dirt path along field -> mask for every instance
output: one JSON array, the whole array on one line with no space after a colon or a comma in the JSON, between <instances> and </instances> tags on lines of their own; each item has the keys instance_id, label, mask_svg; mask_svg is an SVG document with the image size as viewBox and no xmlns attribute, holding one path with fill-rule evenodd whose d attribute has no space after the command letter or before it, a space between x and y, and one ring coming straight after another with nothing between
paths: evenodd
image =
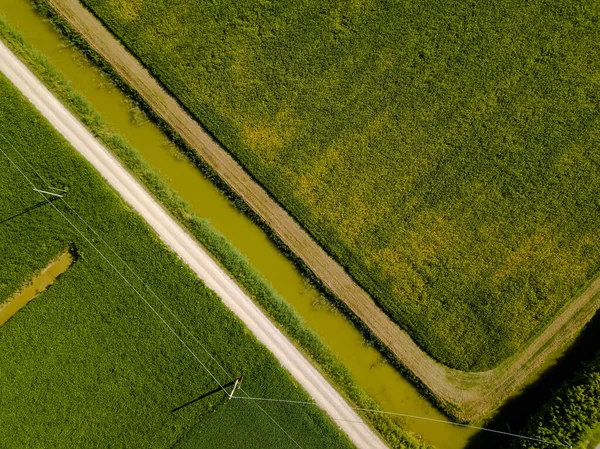
<instances>
[{"instance_id":1,"label":"dirt path along field","mask_svg":"<svg viewBox=\"0 0 600 449\"><path fill-rule=\"evenodd\" d=\"M0 69L23 94L73 146L76 150L92 164L116 191L148 222L164 243L172 249L198 276L211 289L215 291L229 309L246 324L260 342L266 346L304 389L308 392L317 404L331 416L357 447L367 449L387 447L327 381L240 288L199 245L171 217L150 195L143 187L44 86L17 58L6 46L0 42Z\"/></svg>"},{"instance_id":2,"label":"dirt path along field","mask_svg":"<svg viewBox=\"0 0 600 449\"><path fill-rule=\"evenodd\" d=\"M506 361L500 366L487 372L469 373L451 369L434 361L397 325L380 309L363 289L346 273L344 269L323 250L294 219L265 192L224 149L217 144L205 131L157 82L152 76L89 11L76 0L46 0L116 71L166 123L170 125L198 154L264 221L291 250L294 254L300 258L320 280L362 320L379 340L388 347L401 363L416 376L458 418L472 420L489 412L520 385L543 364L544 360L592 317L599 305L597 293L600 289L600 280L596 280L579 298L569 304L558 317L519 354Z\"/></svg>"}]
</instances>

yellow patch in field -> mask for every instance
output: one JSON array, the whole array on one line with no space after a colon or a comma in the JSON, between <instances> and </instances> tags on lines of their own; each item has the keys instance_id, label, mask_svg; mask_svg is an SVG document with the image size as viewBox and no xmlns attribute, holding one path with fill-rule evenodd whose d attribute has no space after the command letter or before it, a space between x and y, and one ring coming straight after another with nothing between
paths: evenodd
<instances>
[{"instance_id":1,"label":"yellow patch in field","mask_svg":"<svg viewBox=\"0 0 600 449\"><path fill-rule=\"evenodd\" d=\"M539 233L523 241L520 247L511 252L507 257L504 265L495 272L492 278L495 284L498 285L513 275L530 267L534 261L546 258L554 250L552 242L543 233Z\"/></svg>"},{"instance_id":2,"label":"yellow patch in field","mask_svg":"<svg viewBox=\"0 0 600 449\"><path fill-rule=\"evenodd\" d=\"M367 229L369 224L366 218L371 214L371 209L369 204L357 197L354 197L352 201L353 207L350 208L350 216L342 220L341 224L340 231L345 239L349 244L354 245L358 237Z\"/></svg>"},{"instance_id":3,"label":"yellow patch in field","mask_svg":"<svg viewBox=\"0 0 600 449\"><path fill-rule=\"evenodd\" d=\"M411 231L408 232L411 258L419 264L428 263L433 263L437 261L437 253L441 251L447 250L451 251L460 244L461 240L460 235L460 229L451 221L440 215L435 215L429 212L424 212L416 217Z\"/></svg>"},{"instance_id":4,"label":"yellow patch in field","mask_svg":"<svg viewBox=\"0 0 600 449\"><path fill-rule=\"evenodd\" d=\"M567 249L559 247L553 239L549 237L550 232L540 231L539 233L523 241L520 247L510 253L506 259L504 265L497 270L492 277L493 281L497 286L511 277L521 275L527 272L533 273L543 270L544 276L539 279L540 285L546 285L550 290L555 285L564 282L577 284L577 279L583 279L590 266L590 261L577 256L578 251L573 248ZM594 240L585 236L579 241L579 245L584 245Z\"/></svg>"},{"instance_id":5,"label":"yellow patch in field","mask_svg":"<svg viewBox=\"0 0 600 449\"><path fill-rule=\"evenodd\" d=\"M308 204L313 205L317 200L317 190L324 185L327 176L336 165L341 162L340 151L335 147L330 147L325 152L323 156L313 165L312 169L305 171L298 179L298 187L296 191L297 196L307 202Z\"/></svg>"},{"instance_id":6,"label":"yellow patch in field","mask_svg":"<svg viewBox=\"0 0 600 449\"><path fill-rule=\"evenodd\" d=\"M426 284L421 276L406 260L402 251L394 248L385 248L376 252L372 260L383 269L389 281L391 280L393 295L404 300L419 301L424 301L428 297Z\"/></svg>"},{"instance_id":7,"label":"yellow patch in field","mask_svg":"<svg viewBox=\"0 0 600 449\"><path fill-rule=\"evenodd\" d=\"M260 84L261 82L256 76L252 69L252 60L254 52L245 41L234 48L230 49L229 54L231 61L229 65L229 71L231 75L231 81L232 85L238 88L248 88L254 85Z\"/></svg>"},{"instance_id":8,"label":"yellow patch in field","mask_svg":"<svg viewBox=\"0 0 600 449\"><path fill-rule=\"evenodd\" d=\"M362 172L362 167L367 167L372 150L371 146L373 138L383 131L390 121L389 111L385 110L371 118L367 124L359 130L338 140L324 150L321 156L312 164L302 171L298 177L296 195L299 199L313 207L312 213L325 223L333 224L339 231L339 235L348 245L360 245L361 235L378 225L383 217L390 213L391 207L374 195L377 179L366 170ZM350 168L355 171L351 181L339 186L336 181L346 179L345 172Z\"/></svg>"},{"instance_id":9,"label":"yellow patch in field","mask_svg":"<svg viewBox=\"0 0 600 449\"><path fill-rule=\"evenodd\" d=\"M310 205L313 205L316 201L313 182L309 175L303 174L299 176L297 181L296 196L302 199Z\"/></svg>"},{"instance_id":10,"label":"yellow patch in field","mask_svg":"<svg viewBox=\"0 0 600 449\"><path fill-rule=\"evenodd\" d=\"M273 162L282 148L293 139L300 124L300 121L290 109L278 111L273 122L264 122L247 126L242 129L242 136L246 144L250 149L258 154L265 162Z\"/></svg>"},{"instance_id":11,"label":"yellow patch in field","mask_svg":"<svg viewBox=\"0 0 600 449\"><path fill-rule=\"evenodd\" d=\"M354 185L354 189L347 202L347 206L343 204L338 207L338 214L342 216L341 225L340 230L345 240L352 246L359 244L358 240L361 234L374 227L381 221L382 217L387 217L391 208L382 204L375 206L371 200L374 187L374 182L372 178L363 177L355 180ZM376 213L373 211L376 207Z\"/></svg>"},{"instance_id":12,"label":"yellow patch in field","mask_svg":"<svg viewBox=\"0 0 600 449\"><path fill-rule=\"evenodd\" d=\"M265 124L243 128L243 136L246 143L252 150L257 151L264 149L271 151L278 150L283 147L285 140L283 136L271 125Z\"/></svg>"},{"instance_id":13,"label":"yellow patch in field","mask_svg":"<svg viewBox=\"0 0 600 449\"><path fill-rule=\"evenodd\" d=\"M124 19L133 20L137 18L141 7L143 4L144 0L111 0L110 3L111 7Z\"/></svg>"},{"instance_id":14,"label":"yellow patch in field","mask_svg":"<svg viewBox=\"0 0 600 449\"><path fill-rule=\"evenodd\" d=\"M380 72L384 72L393 68L396 64L399 58L398 54L399 52L394 48L385 48L380 51L376 61L376 66Z\"/></svg>"},{"instance_id":15,"label":"yellow patch in field","mask_svg":"<svg viewBox=\"0 0 600 449\"><path fill-rule=\"evenodd\" d=\"M354 12L361 12L359 13L366 12L363 10L373 7L373 1L371 0L351 0L350 3L350 9Z\"/></svg>"},{"instance_id":16,"label":"yellow patch in field","mask_svg":"<svg viewBox=\"0 0 600 449\"><path fill-rule=\"evenodd\" d=\"M395 295L413 301L425 301L428 297L428 290L422 275L418 270L426 272L440 263L440 254L444 252L451 253L462 243L461 233L455 223L440 215L436 215L430 211L425 211L415 217L406 229L398 229L394 239L390 242L389 246L374 253L369 256L369 262L376 265L390 284Z\"/></svg>"},{"instance_id":17,"label":"yellow patch in field","mask_svg":"<svg viewBox=\"0 0 600 449\"><path fill-rule=\"evenodd\" d=\"M389 108L387 108L375 116L374 116L365 129L366 135L370 137L378 135L382 133L387 128L391 127L390 115Z\"/></svg>"}]
</instances>

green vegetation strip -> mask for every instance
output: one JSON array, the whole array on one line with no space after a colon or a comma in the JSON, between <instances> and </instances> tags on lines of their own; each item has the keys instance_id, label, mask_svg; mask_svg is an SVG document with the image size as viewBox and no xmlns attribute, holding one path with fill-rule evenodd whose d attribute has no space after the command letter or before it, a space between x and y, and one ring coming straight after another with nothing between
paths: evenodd
<instances>
[{"instance_id":1,"label":"green vegetation strip","mask_svg":"<svg viewBox=\"0 0 600 449\"><path fill-rule=\"evenodd\" d=\"M600 426L600 351L593 360L585 364L564 386L551 394L551 398L540 410L536 415L532 416L524 430L526 434L532 437L569 445L575 448L586 449L590 440L594 442L594 437L599 438L594 433ZM510 447L514 449L548 449L555 446L549 444L527 441L515 441Z\"/></svg>"},{"instance_id":2,"label":"green vegetation strip","mask_svg":"<svg viewBox=\"0 0 600 449\"><path fill-rule=\"evenodd\" d=\"M308 229L313 235L433 357L454 368L476 371L487 370L517 352L557 314L580 288L597 275L600 265L598 147L600 128L597 63L600 58L600 12L584 2L436 1L421 5L416 3L311 1L249 2L175 0L170 2L87 0L83 1L215 137Z\"/></svg>"},{"instance_id":3,"label":"green vegetation strip","mask_svg":"<svg viewBox=\"0 0 600 449\"><path fill-rule=\"evenodd\" d=\"M175 413L171 410L216 388L215 382L114 271L49 204L14 217L40 201L40 197L3 155L0 159L0 216L12 218L3 222L0 235L4 261L0 266L0 299L10 296L24 281L48 264L49 260L69 245L76 247L80 260L62 275L60 282L0 328L0 377L3 383L0 398L0 447L106 447L116 444L125 447L171 447L188 429L229 404L224 393L218 390L204 399ZM100 234L183 321L232 376L245 375L245 388L255 394L271 397L283 394L302 401L309 399L274 358L176 256L167 249L143 221L106 184L100 176L53 129L4 77L0 77L0 130L51 185L68 190L68 202ZM316 408L290 410L279 406L264 407L302 447L352 447L343 434ZM248 447L296 447L261 411L251 405L222 413L254 415L259 432L256 439L246 441L241 431L239 444ZM125 267L58 199L52 203L88 234L118 269L127 274ZM186 340L223 384L230 381L190 338ZM0 144L33 180L42 183L5 141ZM131 275L127 276L138 291L146 293L145 287ZM166 311L148 294L146 299L166 317ZM180 334L184 334L172 319L166 318Z\"/></svg>"},{"instance_id":4,"label":"green vegetation strip","mask_svg":"<svg viewBox=\"0 0 600 449\"><path fill-rule=\"evenodd\" d=\"M252 266L244 256L238 251L205 220L197 217L190 208L123 138L111 131L101 117L85 99L73 89L60 72L40 53L25 41L21 35L12 28L5 19L0 17L0 37L44 83L122 162L171 213L215 258L303 351L346 397L359 408L378 409L378 405L355 383L348 371L335 357L317 335L305 326L301 318ZM364 418L373 425L392 447L421 447L414 439L408 436L393 420L380 415L364 414Z\"/></svg>"}]
</instances>

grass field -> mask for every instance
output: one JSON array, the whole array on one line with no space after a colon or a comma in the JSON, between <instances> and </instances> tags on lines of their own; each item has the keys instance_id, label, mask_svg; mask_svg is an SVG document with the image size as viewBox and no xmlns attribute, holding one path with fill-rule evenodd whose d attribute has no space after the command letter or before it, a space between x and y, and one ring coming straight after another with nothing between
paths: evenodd
<instances>
[{"instance_id":1,"label":"grass field","mask_svg":"<svg viewBox=\"0 0 600 449\"><path fill-rule=\"evenodd\" d=\"M231 404L220 391L173 413L173 409L216 389L216 383L96 252L61 217L49 204L20 214L41 199L2 154L0 162L0 241L3 259L0 269L0 302L9 297L66 248L76 251L79 259L55 283L0 328L0 428L0 446L5 447L143 447L173 447L192 429L215 425L212 414L239 424L231 438L246 447L297 447L251 404ZM253 394L276 397L284 392L288 397L306 400L306 395L266 350L259 345L238 320L233 317L216 297L161 243L139 217L124 204L80 156L33 110L4 78L0 76L0 131L52 185L68 189L67 202L106 240L197 336L232 376L224 375L199 347L187 342L222 382L244 373L244 388ZM276 405L265 408L301 446L353 447L318 409L290 409ZM44 184L5 140L0 145L41 188ZM91 233L60 200L52 203L91 238ZM197 439L195 447L213 447L218 435L208 433ZM125 267L105 248L104 252L122 272ZM166 317L166 311L148 294L146 298ZM146 291L131 275L129 280L140 291ZM94 236L93 243L103 249L102 242ZM252 421L257 428L243 430Z\"/></svg>"},{"instance_id":2,"label":"grass field","mask_svg":"<svg viewBox=\"0 0 600 449\"><path fill-rule=\"evenodd\" d=\"M164 2L84 1L182 102L317 239L431 355L450 366L467 370L486 370L515 352L548 322L600 268L599 204L600 180L596 175L600 162L597 142L600 131L598 104L600 41L599 13L590 2L436 2L427 4L355 1L350 4L320 0L309 2Z\"/></svg>"},{"instance_id":3,"label":"grass field","mask_svg":"<svg viewBox=\"0 0 600 449\"><path fill-rule=\"evenodd\" d=\"M349 371L285 300L279 295L246 258L228 240L218 233L207 219L199 218L190 207L141 156L136 149L132 147L104 121L99 113L48 60L45 56L27 42L4 18L0 17L0 38L33 72L73 114L81 120L88 128L154 196L227 271L239 284L285 332L288 336L312 361L350 402L359 408L376 409L380 406L356 383ZM369 413L362 415L392 447L422 447L416 440L408 436L399 424L385 415ZM190 433L191 438L184 441L194 441L198 430L206 427L203 421ZM236 414L227 414L229 418L240 419ZM211 423L217 419L211 418Z\"/></svg>"}]
</instances>

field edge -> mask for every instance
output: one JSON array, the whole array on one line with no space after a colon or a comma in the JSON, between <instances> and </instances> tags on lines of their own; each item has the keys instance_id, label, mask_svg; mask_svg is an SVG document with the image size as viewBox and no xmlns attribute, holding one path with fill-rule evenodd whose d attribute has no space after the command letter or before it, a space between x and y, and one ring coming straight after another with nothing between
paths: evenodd
<instances>
[{"instance_id":1,"label":"field edge","mask_svg":"<svg viewBox=\"0 0 600 449\"><path fill-rule=\"evenodd\" d=\"M356 384L343 364L339 362L315 333L303 325L302 320L291 307L272 288L239 252L205 220L197 218L187 205L126 141L111 130L85 98L74 90L64 78L39 51L32 46L4 19L0 17L0 37L43 82L119 160L149 192L190 235L213 256L215 261L236 280L241 287L306 356L315 362L315 366L345 398L360 408L379 409L378 404L373 400ZM390 419L379 415L361 413L362 417L368 422L389 442L399 442L419 447L417 441Z\"/></svg>"}]
</instances>

